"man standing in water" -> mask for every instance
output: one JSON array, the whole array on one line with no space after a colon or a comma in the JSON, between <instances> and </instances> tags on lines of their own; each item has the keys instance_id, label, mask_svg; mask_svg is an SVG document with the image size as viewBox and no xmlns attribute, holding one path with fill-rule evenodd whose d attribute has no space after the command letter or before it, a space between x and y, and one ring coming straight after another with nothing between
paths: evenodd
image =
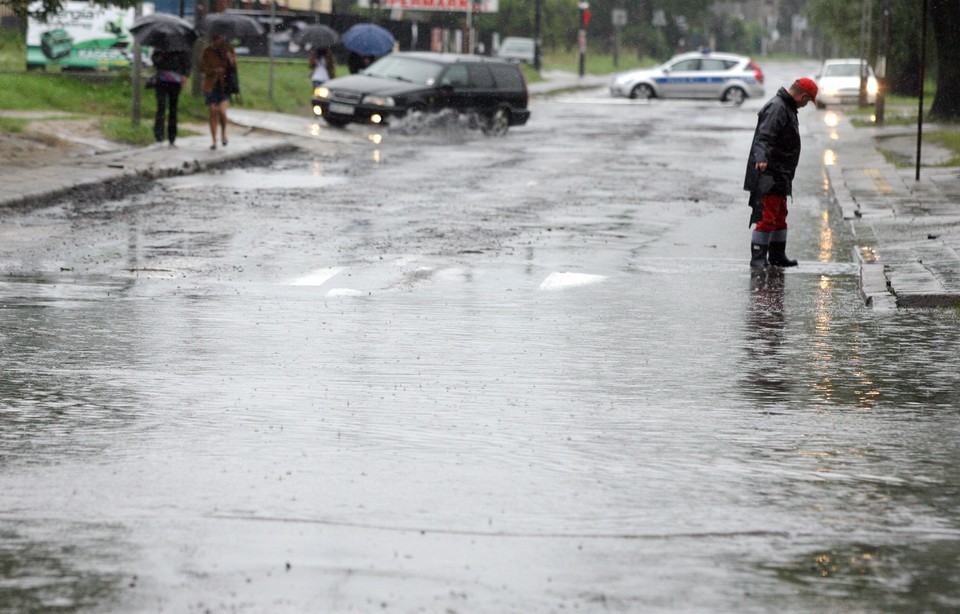
<instances>
[{"instance_id":1,"label":"man standing in water","mask_svg":"<svg viewBox=\"0 0 960 614\"><path fill-rule=\"evenodd\" d=\"M752 233L750 266L754 269L768 264L779 267L797 266L797 261L787 257L785 251L787 235L787 197L792 195L792 184L801 151L801 144L797 111L816 99L819 86L810 78L800 78L787 88L781 87L777 93L760 111L747 165L744 188L751 193L750 204L755 209L749 224L757 223Z\"/></svg>"}]
</instances>

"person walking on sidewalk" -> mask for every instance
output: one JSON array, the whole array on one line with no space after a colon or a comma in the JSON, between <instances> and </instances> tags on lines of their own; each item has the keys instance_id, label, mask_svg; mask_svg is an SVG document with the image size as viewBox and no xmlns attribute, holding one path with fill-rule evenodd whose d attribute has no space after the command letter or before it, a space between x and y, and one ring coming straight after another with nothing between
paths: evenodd
<instances>
[{"instance_id":1,"label":"person walking on sidewalk","mask_svg":"<svg viewBox=\"0 0 960 614\"><path fill-rule=\"evenodd\" d=\"M797 261L786 257L787 222L787 197L792 195L792 183L799 160L801 145L797 110L816 100L819 86L810 78L800 78L787 88L781 87L777 93L760 111L745 174L744 189L751 193L750 201L753 211L749 224L755 224L751 239L751 268L767 266L790 267L797 265Z\"/></svg>"},{"instance_id":2,"label":"person walking on sidewalk","mask_svg":"<svg viewBox=\"0 0 960 614\"><path fill-rule=\"evenodd\" d=\"M203 75L202 89L209 109L209 123L212 140L211 150L217 148L218 126L220 135L220 141L224 147L228 144L227 131L227 110L229 103L231 90L228 79L228 73L236 70L237 62L235 51L226 41L223 35L213 34L211 42L201 51L200 70Z\"/></svg>"},{"instance_id":3,"label":"person walking on sidewalk","mask_svg":"<svg viewBox=\"0 0 960 614\"><path fill-rule=\"evenodd\" d=\"M332 52L328 49L315 49L311 50L309 58L309 65L312 70L311 81L314 88L331 79L335 78L335 64Z\"/></svg>"},{"instance_id":4,"label":"person walking on sidewalk","mask_svg":"<svg viewBox=\"0 0 960 614\"><path fill-rule=\"evenodd\" d=\"M189 53L185 51L166 50L156 50L151 58L156 71L156 84L154 88L156 97L156 112L154 126L154 135L157 142L163 141L165 133L170 145L174 145L177 135L177 113L179 97L183 83L187 80L190 71L191 63Z\"/></svg>"}]
</instances>

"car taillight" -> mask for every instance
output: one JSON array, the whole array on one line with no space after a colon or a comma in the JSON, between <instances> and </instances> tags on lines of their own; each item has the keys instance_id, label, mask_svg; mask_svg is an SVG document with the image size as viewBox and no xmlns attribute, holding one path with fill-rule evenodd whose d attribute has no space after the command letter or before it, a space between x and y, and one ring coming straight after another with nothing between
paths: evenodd
<instances>
[{"instance_id":1,"label":"car taillight","mask_svg":"<svg viewBox=\"0 0 960 614\"><path fill-rule=\"evenodd\" d=\"M763 84L764 79L762 71L756 63L752 61L749 62L749 67L755 71L754 76L758 83Z\"/></svg>"}]
</instances>

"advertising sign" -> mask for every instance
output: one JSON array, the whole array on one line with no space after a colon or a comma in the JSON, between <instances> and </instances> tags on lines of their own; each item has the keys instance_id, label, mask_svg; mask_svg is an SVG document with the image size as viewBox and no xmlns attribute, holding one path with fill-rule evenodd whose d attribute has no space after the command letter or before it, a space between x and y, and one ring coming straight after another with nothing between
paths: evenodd
<instances>
[{"instance_id":1,"label":"advertising sign","mask_svg":"<svg viewBox=\"0 0 960 614\"><path fill-rule=\"evenodd\" d=\"M464 12L471 11L477 13L496 13L499 9L499 0L383 0L380 5L384 8L393 8L410 10Z\"/></svg>"},{"instance_id":2,"label":"advertising sign","mask_svg":"<svg viewBox=\"0 0 960 614\"><path fill-rule=\"evenodd\" d=\"M28 19L26 40L28 68L57 64L62 67L91 69L98 68L118 68L131 66L133 41L128 29L134 22L134 8L124 9L111 6L102 6L86 2L65 2L61 11L42 22L33 18ZM143 14L153 13L153 5L144 3Z\"/></svg>"}]
</instances>

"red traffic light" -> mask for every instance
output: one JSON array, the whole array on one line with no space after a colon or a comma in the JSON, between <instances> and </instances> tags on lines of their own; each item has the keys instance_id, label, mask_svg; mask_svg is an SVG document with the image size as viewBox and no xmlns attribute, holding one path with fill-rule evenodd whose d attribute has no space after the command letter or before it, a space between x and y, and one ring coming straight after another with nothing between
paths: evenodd
<instances>
[{"instance_id":1,"label":"red traffic light","mask_svg":"<svg viewBox=\"0 0 960 614\"><path fill-rule=\"evenodd\" d=\"M591 18L591 12L588 8L581 11L581 26L588 26Z\"/></svg>"}]
</instances>

